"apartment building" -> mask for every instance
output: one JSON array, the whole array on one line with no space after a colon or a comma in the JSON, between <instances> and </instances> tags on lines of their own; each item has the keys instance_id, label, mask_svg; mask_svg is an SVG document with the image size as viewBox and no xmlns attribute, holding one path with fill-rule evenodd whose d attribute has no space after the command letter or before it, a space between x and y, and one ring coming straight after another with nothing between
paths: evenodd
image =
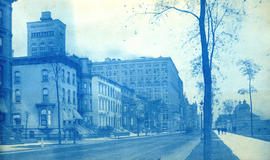
<instances>
[{"instance_id":1,"label":"apartment building","mask_svg":"<svg viewBox=\"0 0 270 160\"><path fill-rule=\"evenodd\" d=\"M161 116L161 126L163 131L171 131L179 129L179 126L173 125L178 123L173 122L178 119L174 117L179 113L180 101L183 96L183 84L178 74L178 72L171 58L167 57L149 58L143 57L138 59L128 60L112 59L108 58L101 62L92 62L91 69L92 74L97 74L103 76L124 86L134 89L136 94L143 96L149 100L162 100L166 105L166 107L163 107L163 112Z\"/></svg>"}]
</instances>

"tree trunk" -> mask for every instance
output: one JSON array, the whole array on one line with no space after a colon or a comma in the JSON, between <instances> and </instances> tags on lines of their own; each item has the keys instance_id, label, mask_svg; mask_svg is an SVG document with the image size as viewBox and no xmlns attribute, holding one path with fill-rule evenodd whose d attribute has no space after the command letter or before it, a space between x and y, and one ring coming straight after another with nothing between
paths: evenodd
<instances>
[{"instance_id":1,"label":"tree trunk","mask_svg":"<svg viewBox=\"0 0 270 160\"><path fill-rule=\"evenodd\" d=\"M203 109L204 115L204 158L205 160L209 160L210 159L211 145L211 138L212 118L212 85L211 74L211 70L209 62L209 56L206 38L205 27L205 18L206 0L201 0L199 23L200 35L201 40L202 58L202 66L204 82L204 105Z\"/></svg>"},{"instance_id":2,"label":"tree trunk","mask_svg":"<svg viewBox=\"0 0 270 160\"><path fill-rule=\"evenodd\" d=\"M61 121L60 116L60 107L59 92L59 87L58 76L56 79L56 85L57 97L57 101L58 115L58 143L61 144L61 126L60 119ZM59 72L55 73L58 74L58 73ZM57 76L59 75L54 75Z\"/></svg>"},{"instance_id":3,"label":"tree trunk","mask_svg":"<svg viewBox=\"0 0 270 160\"><path fill-rule=\"evenodd\" d=\"M250 129L251 133L252 138L253 136L253 112L252 114L253 110L252 102L251 89L251 78L249 78L249 89L250 103L250 108L251 106L250 111L250 116L251 130Z\"/></svg>"}]
</instances>

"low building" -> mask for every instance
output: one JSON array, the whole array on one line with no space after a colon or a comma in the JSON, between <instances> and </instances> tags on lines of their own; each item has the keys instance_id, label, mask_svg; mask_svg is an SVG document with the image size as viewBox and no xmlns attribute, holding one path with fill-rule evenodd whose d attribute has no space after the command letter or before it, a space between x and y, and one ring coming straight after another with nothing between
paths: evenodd
<instances>
[{"instance_id":1,"label":"low building","mask_svg":"<svg viewBox=\"0 0 270 160\"><path fill-rule=\"evenodd\" d=\"M58 123L58 118L60 118L60 127L63 132L71 128L76 121L81 118L80 114L77 111L78 105L77 101L78 85L78 81L77 73L79 69L78 63L74 62L71 57L63 56L53 56L49 57L21 57L13 59L12 73L13 81L13 113L12 111L13 119L13 125L17 128L23 128L25 137L32 137L46 135L57 134L59 126ZM57 109L59 104L59 110Z\"/></svg>"}]
</instances>

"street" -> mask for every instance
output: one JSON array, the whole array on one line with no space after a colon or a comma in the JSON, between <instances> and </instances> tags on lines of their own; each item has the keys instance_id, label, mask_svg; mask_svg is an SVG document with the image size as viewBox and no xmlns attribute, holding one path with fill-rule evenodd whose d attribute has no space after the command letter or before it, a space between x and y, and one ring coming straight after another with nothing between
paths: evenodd
<instances>
[{"instance_id":1,"label":"street","mask_svg":"<svg viewBox=\"0 0 270 160\"><path fill-rule=\"evenodd\" d=\"M146 159L154 160L161 159L185 159L196 145L199 143L199 134L182 135L184 134L171 134L169 135L164 135L133 138L128 138L116 140L107 141L99 143L93 144L68 145L58 146L46 147L42 150L34 151L26 151L18 153L10 153L0 154L0 160L9 160L14 159L18 160L23 159L32 160L30 159L49 160L57 159L66 160L82 159L85 160L102 160L107 159L114 160L125 159L123 160Z\"/></svg>"}]
</instances>

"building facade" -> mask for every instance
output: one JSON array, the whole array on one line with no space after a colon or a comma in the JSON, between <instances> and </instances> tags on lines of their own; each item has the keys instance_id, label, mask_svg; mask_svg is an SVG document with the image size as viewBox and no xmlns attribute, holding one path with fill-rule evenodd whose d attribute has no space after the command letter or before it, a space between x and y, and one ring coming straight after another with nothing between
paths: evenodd
<instances>
[{"instance_id":1,"label":"building facade","mask_svg":"<svg viewBox=\"0 0 270 160\"><path fill-rule=\"evenodd\" d=\"M94 118L91 118L93 123L96 127L109 127L107 126L117 129L121 129L122 127L122 120L121 115L122 111L121 90L121 86L118 84L110 80L99 75L92 75L92 117Z\"/></svg>"},{"instance_id":2,"label":"building facade","mask_svg":"<svg viewBox=\"0 0 270 160\"><path fill-rule=\"evenodd\" d=\"M64 56L58 57L41 57L37 58L33 57L21 57L13 59L12 73L13 81L13 91L12 89L13 97L13 126L20 128L24 128L24 132L25 136L35 137L36 135L49 134L56 134L58 131L58 118L60 118L60 127L63 131L76 121L78 119L82 119L80 115L77 111L78 106L77 99L78 88L77 75L77 71L78 67L76 63L72 61L69 57ZM60 111L60 117L57 116ZM59 105L59 112L58 110L58 104Z\"/></svg>"},{"instance_id":3,"label":"building facade","mask_svg":"<svg viewBox=\"0 0 270 160\"><path fill-rule=\"evenodd\" d=\"M65 49L65 38L66 26L64 23L57 19L52 19L51 14L51 12L46 11L48 12L42 12L41 15L40 21L32 22L28 22L27 25L27 42L28 56L43 56L60 55L64 55L66 54Z\"/></svg>"},{"instance_id":4,"label":"building facade","mask_svg":"<svg viewBox=\"0 0 270 160\"><path fill-rule=\"evenodd\" d=\"M178 75L178 72L173 62L170 57L148 58L142 58L131 60L121 60L111 59L107 58L104 62L92 62L91 73L101 75L124 86L134 89L136 94L143 96L149 100L161 100L168 106L163 109L161 119L161 126L163 131L172 131L179 128L179 126L175 126L173 121L175 120L175 113L179 112L180 100L183 95L183 85L182 81Z\"/></svg>"},{"instance_id":5,"label":"building facade","mask_svg":"<svg viewBox=\"0 0 270 160\"><path fill-rule=\"evenodd\" d=\"M12 112L12 105L11 107L12 101L12 87L11 80L12 82L11 71L11 60L13 52L12 49L12 3L16 1L17 0L1 0L0 3L0 128L1 131L0 136L0 143L2 143L2 140L5 139L5 136L9 136L10 132L6 129L7 127L11 126L11 117L10 113Z\"/></svg>"},{"instance_id":6,"label":"building facade","mask_svg":"<svg viewBox=\"0 0 270 160\"><path fill-rule=\"evenodd\" d=\"M27 23L27 31L28 57L23 57L13 58L12 71L12 82L13 104L12 117L14 128L23 128L25 137L33 137L37 135L52 135L57 133L60 127L63 133L69 132L77 126L78 120L83 118L81 116L77 111L78 107L78 97L80 68L79 59L74 56L66 56L65 49L65 24L59 20L51 19L51 12L42 12L40 21L32 22Z\"/></svg>"}]
</instances>

